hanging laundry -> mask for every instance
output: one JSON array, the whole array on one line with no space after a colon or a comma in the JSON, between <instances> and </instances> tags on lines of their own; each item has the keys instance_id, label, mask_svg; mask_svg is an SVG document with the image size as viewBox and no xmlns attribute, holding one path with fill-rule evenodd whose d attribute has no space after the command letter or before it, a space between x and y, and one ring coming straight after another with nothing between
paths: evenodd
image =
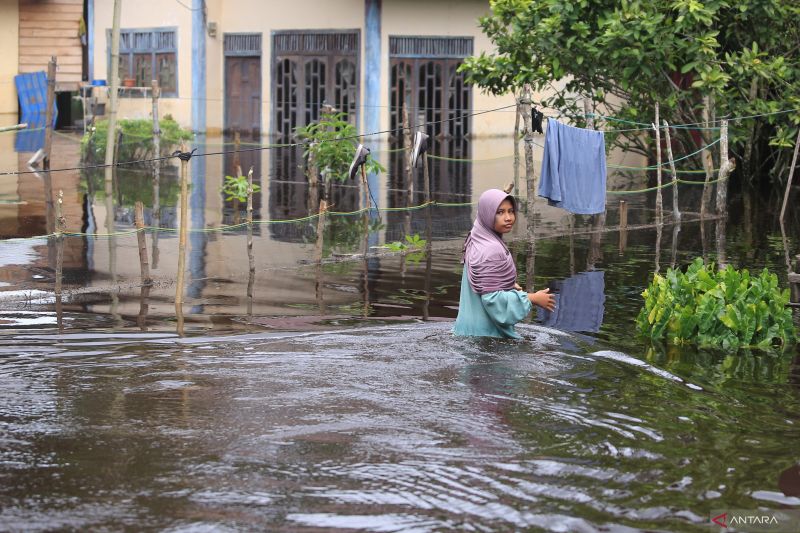
<instances>
[{"instance_id":1,"label":"hanging laundry","mask_svg":"<svg viewBox=\"0 0 800 533\"><path fill-rule=\"evenodd\" d=\"M600 131L578 128L563 124L553 119L548 119L545 138L544 153L538 195L548 199L550 205L562 208L576 214L597 214L605 211L606 186L606 168L604 134Z\"/></svg>"},{"instance_id":2,"label":"hanging laundry","mask_svg":"<svg viewBox=\"0 0 800 533\"><path fill-rule=\"evenodd\" d=\"M533 132L536 132L541 134L544 133L542 126L542 121L545 115L540 111L534 108L533 108L531 112L532 124L531 128Z\"/></svg>"}]
</instances>

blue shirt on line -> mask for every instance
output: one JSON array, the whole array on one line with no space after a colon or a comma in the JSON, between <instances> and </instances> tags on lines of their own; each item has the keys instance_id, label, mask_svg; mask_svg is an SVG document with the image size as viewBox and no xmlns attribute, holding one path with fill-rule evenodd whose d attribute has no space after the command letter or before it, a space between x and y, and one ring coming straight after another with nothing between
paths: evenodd
<instances>
[{"instance_id":1,"label":"blue shirt on line","mask_svg":"<svg viewBox=\"0 0 800 533\"><path fill-rule=\"evenodd\" d=\"M548 118L538 195L548 199L550 205L562 208L576 214L597 214L605 211L606 189L606 164L604 136L603 132L570 126Z\"/></svg>"},{"instance_id":2,"label":"blue shirt on line","mask_svg":"<svg viewBox=\"0 0 800 533\"><path fill-rule=\"evenodd\" d=\"M496 291L479 296L472 288L468 279L467 269L465 266L462 278L458 317L452 332L457 336L475 336L505 338L522 338L514 329L514 325L523 319L530 313L532 306L526 292L513 290Z\"/></svg>"}]
</instances>

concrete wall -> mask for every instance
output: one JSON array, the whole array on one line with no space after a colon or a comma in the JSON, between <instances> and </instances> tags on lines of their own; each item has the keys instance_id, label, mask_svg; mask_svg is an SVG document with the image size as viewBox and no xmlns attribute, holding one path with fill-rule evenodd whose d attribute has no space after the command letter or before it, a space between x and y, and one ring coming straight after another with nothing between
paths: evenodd
<instances>
[{"instance_id":1,"label":"concrete wall","mask_svg":"<svg viewBox=\"0 0 800 533\"><path fill-rule=\"evenodd\" d=\"M16 123L18 112L17 94L14 84L14 76L19 72L19 11L18 0L0 0L0 48L3 52L0 58L0 127Z\"/></svg>"},{"instance_id":2,"label":"concrete wall","mask_svg":"<svg viewBox=\"0 0 800 533\"><path fill-rule=\"evenodd\" d=\"M217 23L217 37L206 36L207 56L207 131L214 134L221 129L224 119L224 60L223 39L224 33L249 32L262 33L262 131L270 131L271 101L271 33L276 30L323 29L357 29L360 33L360 102L362 106L366 100L365 43L365 0L304 0L292 3L251 0L227 1L207 0L207 21ZM476 53L491 49L491 44L478 28L477 19L489 11L486 0L382 0L381 17L380 129L387 129L389 124L389 35L473 36ZM191 36L192 29L191 12L174 2L142 0L136 3L123 3L122 28L146 28L162 26L178 26L178 98L163 98L162 113L170 113L182 124L188 126L191 121ZM95 47L94 51L95 79L107 78L107 54L106 29L111 27L113 2L95 2ZM510 111L485 114L473 118L473 131L476 136L509 135L513 129L514 113ZM476 88L473 92L473 110L478 111L514 104L513 96L496 97L482 93ZM149 104L146 99L121 98L120 116L142 118L149 116ZM363 106L360 112L362 123L365 115Z\"/></svg>"}]
</instances>

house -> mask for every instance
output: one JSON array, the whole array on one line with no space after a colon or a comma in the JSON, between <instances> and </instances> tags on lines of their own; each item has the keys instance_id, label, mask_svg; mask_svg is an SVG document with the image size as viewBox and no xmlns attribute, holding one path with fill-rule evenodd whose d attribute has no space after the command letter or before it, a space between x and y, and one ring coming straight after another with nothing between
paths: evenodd
<instances>
[{"instance_id":1,"label":"house","mask_svg":"<svg viewBox=\"0 0 800 533\"><path fill-rule=\"evenodd\" d=\"M0 0L0 48L3 52L0 62L0 127L17 123L19 110L17 94L13 78L20 73L46 71L51 56L58 56L58 67L56 77L56 92L61 95L59 102L59 109L69 109L71 93L78 90L79 83L87 77L88 43L84 22L88 2L84 0Z\"/></svg>"},{"instance_id":2,"label":"house","mask_svg":"<svg viewBox=\"0 0 800 533\"><path fill-rule=\"evenodd\" d=\"M244 0L123 0L121 17L120 78L138 89L122 89L120 116L146 116L151 111L146 89L157 78L162 89L161 113L168 113L194 130L212 133L235 130L286 137L296 128L318 118L321 105L325 102L345 112L361 132L390 130L400 125L403 98L408 102L412 124L462 118L433 125L430 134L456 136L510 134L507 112L468 117L469 110L488 109L513 103L513 97L490 97L465 84L457 69L463 58L491 47L477 25L477 19L489 10L486 0L304 0L296 2ZM113 17L113 1L89 1L89 79L107 79L110 68L110 33Z\"/></svg>"}]
</instances>

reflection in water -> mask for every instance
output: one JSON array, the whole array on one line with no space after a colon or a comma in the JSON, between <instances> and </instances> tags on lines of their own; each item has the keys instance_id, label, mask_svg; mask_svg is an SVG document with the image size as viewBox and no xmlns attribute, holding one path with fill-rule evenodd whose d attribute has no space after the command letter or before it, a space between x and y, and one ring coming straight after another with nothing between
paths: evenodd
<instances>
[{"instance_id":1,"label":"reflection in water","mask_svg":"<svg viewBox=\"0 0 800 533\"><path fill-rule=\"evenodd\" d=\"M452 159L471 159L471 142L465 138L431 138L429 151L434 157L427 157L431 184L432 200L441 203L468 203L472 201L472 162ZM412 198L408 193L409 186L406 170L406 153L403 137L390 142L387 168L389 189L387 195L389 208L398 208L424 204L424 174L422 166L411 169L414 178ZM434 239L462 237L469 231L472 225L472 206L451 206L433 221L432 235ZM395 211L386 213L386 241L402 241L405 235L425 234L427 221L422 209L409 212Z\"/></svg>"},{"instance_id":2,"label":"reflection in water","mask_svg":"<svg viewBox=\"0 0 800 533\"><path fill-rule=\"evenodd\" d=\"M605 284L603 271L588 271L570 277L562 281L551 282L550 287L556 298L556 308L552 312L537 307L539 320L546 326L564 331L581 332L598 332L602 326L605 306Z\"/></svg>"}]
</instances>

